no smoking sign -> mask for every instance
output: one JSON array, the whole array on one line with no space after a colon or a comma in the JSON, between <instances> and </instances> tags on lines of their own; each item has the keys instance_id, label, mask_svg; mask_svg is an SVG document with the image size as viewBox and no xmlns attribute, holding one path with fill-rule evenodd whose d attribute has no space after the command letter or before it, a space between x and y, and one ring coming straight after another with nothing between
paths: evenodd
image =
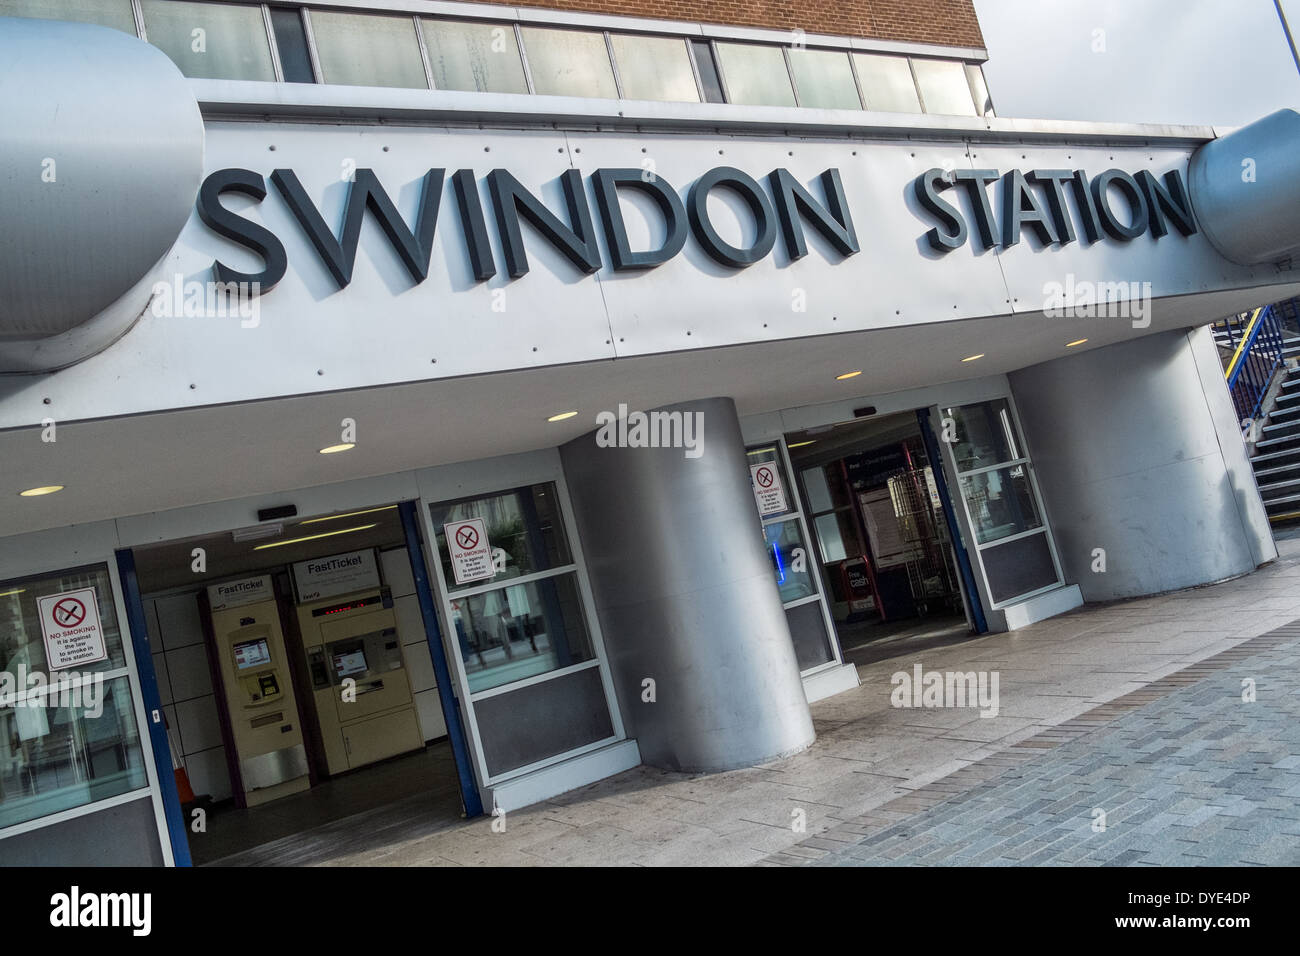
<instances>
[{"instance_id":1,"label":"no smoking sign","mask_svg":"<svg viewBox=\"0 0 1300 956\"><path fill-rule=\"evenodd\" d=\"M752 488L761 518L789 510L787 501L776 463L769 462L750 465Z\"/></svg>"},{"instance_id":2,"label":"no smoking sign","mask_svg":"<svg viewBox=\"0 0 1300 956\"><path fill-rule=\"evenodd\" d=\"M46 651L47 666L50 671L106 660L107 654L94 587L37 598L39 614Z\"/></svg>"},{"instance_id":3,"label":"no smoking sign","mask_svg":"<svg viewBox=\"0 0 1300 956\"><path fill-rule=\"evenodd\" d=\"M447 543L456 584L464 584L475 581L490 579L495 575L495 568L492 560L491 547L483 520L477 518L444 524L444 533Z\"/></svg>"}]
</instances>

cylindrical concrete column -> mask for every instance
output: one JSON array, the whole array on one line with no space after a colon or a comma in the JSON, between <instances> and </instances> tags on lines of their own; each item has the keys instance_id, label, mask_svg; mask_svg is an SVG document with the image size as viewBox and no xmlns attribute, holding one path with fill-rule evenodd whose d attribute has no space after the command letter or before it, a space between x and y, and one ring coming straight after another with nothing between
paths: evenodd
<instances>
[{"instance_id":1,"label":"cylindrical concrete column","mask_svg":"<svg viewBox=\"0 0 1300 956\"><path fill-rule=\"evenodd\" d=\"M560 448L622 713L646 764L682 771L717 771L756 764L806 748L815 736L771 562L764 546L735 405L728 397L672 405L649 413L634 412ZM674 446L673 435L699 439L695 447ZM653 680L654 702L646 701L646 680ZM660 447L644 447L653 437Z\"/></svg>"},{"instance_id":2,"label":"cylindrical concrete column","mask_svg":"<svg viewBox=\"0 0 1300 956\"><path fill-rule=\"evenodd\" d=\"M1251 571L1277 554L1209 329L1201 329L1160 333L1047 362L1011 373L1009 377L1067 580L1078 584L1086 601L1103 601L1152 594L1221 580Z\"/></svg>"}]
</instances>

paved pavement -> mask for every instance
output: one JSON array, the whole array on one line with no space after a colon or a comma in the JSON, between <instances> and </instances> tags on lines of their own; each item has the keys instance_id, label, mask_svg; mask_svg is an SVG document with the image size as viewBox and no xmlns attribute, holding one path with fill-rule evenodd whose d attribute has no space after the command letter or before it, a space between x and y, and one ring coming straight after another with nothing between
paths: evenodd
<instances>
[{"instance_id":1,"label":"paved pavement","mask_svg":"<svg viewBox=\"0 0 1300 956\"><path fill-rule=\"evenodd\" d=\"M812 706L819 740L806 752L765 766L715 775L689 775L639 768L507 816L503 833L484 818L408 838L393 830L363 845L354 840L330 865L466 865L1023 864L1300 863L1300 694L1300 627L1277 629L1300 619L1300 539L1282 540L1280 561L1234 582L1073 612L1013 633L994 635L858 668L863 686ZM989 718L970 708L902 708L891 706L892 676L919 664L928 671L998 672L1000 712ZM1255 679L1255 702L1243 702L1241 680ZM1106 811L1106 830L1093 831L1094 809Z\"/></svg>"}]
</instances>

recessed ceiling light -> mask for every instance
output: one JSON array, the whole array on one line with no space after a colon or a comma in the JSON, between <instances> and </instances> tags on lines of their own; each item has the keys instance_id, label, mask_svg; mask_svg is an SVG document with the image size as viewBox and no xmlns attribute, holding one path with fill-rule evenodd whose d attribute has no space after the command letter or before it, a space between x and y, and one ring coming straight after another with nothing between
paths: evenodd
<instances>
[{"instance_id":1,"label":"recessed ceiling light","mask_svg":"<svg viewBox=\"0 0 1300 956\"><path fill-rule=\"evenodd\" d=\"M391 510L394 510L399 506L393 505L367 509L346 513L330 515L303 520L298 524L303 525L341 519Z\"/></svg>"},{"instance_id":2,"label":"recessed ceiling light","mask_svg":"<svg viewBox=\"0 0 1300 956\"><path fill-rule=\"evenodd\" d=\"M1086 338L1082 338L1066 344L1066 348L1077 346L1085 343L1089 340Z\"/></svg>"},{"instance_id":3,"label":"recessed ceiling light","mask_svg":"<svg viewBox=\"0 0 1300 956\"><path fill-rule=\"evenodd\" d=\"M273 542L255 546L253 550L263 550L345 534L370 529L377 527L377 522L365 525L331 531L280 541Z\"/></svg>"},{"instance_id":4,"label":"recessed ceiling light","mask_svg":"<svg viewBox=\"0 0 1300 956\"><path fill-rule=\"evenodd\" d=\"M63 490L65 486L59 485L51 485L32 488L21 491L19 494L24 497L35 497L47 495Z\"/></svg>"},{"instance_id":5,"label":"recessed ceiling light","mask_svg":"<svg viewBox=\"0 0 1300 956\"><path fill-rule=\"evenodd\" d=\"M553 415L547 418L547 422L557 422L569 419L578 415L578 411L568 411Z\"/></svg>"},{"instance_id":6,"label":"recessed ceiling light","mask_svg":"<svg viewBox=\"0 0 1300 956\"><path fill-rule=\"evenodd\" d=\"M986 353L980 353L961 359L962 363L974 361L984 357Z\"/></svg>"},{"instance_id":7,"label":"recessed ceiling light","mask_svg":"<svg viewBox=\"0 0 1300 956\"><path fill-rule=\"evenodd\" d=\"M791 449L803 447L816 443L816 440L809 440L786 445L788 449Z\"/></svg>"},{"instance_id":8,"label":"recessed ceiling light","mask_svg":"<svg viewBox=\"0 0 1300 956\"><path fill-rule=\"evenodd\" d=\"M836 380L845 380L853 378L862 374L862 370L856 370L848 372L835 376Z\"/></svg>"},{"instance_id":9,"label":"recessed ceiling light","mask_svg":"<svg viewBox=\"0 0 1300 956\"><path fill-rule=\"evenodd\" d=\"M329 446L319 450L319 454L333 454L347 451L355 448L355 443L343 443Z\"/></svg>"}]
</instances>

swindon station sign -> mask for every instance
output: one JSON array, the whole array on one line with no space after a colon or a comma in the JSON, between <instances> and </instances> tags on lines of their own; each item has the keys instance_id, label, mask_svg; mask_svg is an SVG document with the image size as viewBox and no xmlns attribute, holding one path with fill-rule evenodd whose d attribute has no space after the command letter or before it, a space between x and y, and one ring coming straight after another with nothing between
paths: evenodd
<instances>
[{"instance_id":1,"label":"swindon station sign","mask_svg":"<svg viewBox=\"0 0 1300 956\"><path fill-rule=\"evenodd\" d=\"M812 190L783 167L766 175L767 189L743 170L722 165L704 172L682 196L666 179L639 168L599 168L589 177L597 208L594 218L580 171L566 168L560 177L565 213L557 215L506 169L492 169L486 176L494 226L510 278L519 278L530 271L521 226L524 222L584 274L596 274L604 265L594 222L598 216L614 272L645 271L670 261L692 237L715 262L738 271L767 257L780 237L792 262L808 254L805 227L817 233L843 258L859 252L858 234L838 168L825 169ZM1175 230L1185 237L1198 231L1183 176L1176 168L1159 177L1145 169L1133 174L1112 167L1091 178L1081 169L945 170L936 166L916 177L908 187L930 228L923 236L934 251L945 254L968 243L984 249L1016 246L1026 230L1044 246L1108 240L1123 243L1148 233L1157 240ZM363 220L368 212L374 218L416 285L427 278L448 170L430 168L422 179L414 225L407 224L372 168L359 168L349 184L340 232L330 226L293 169L275 169L268 179L340 290L350 284ZM198 193L197 214L210 229L257 254L264 264L260 273L246 273L214 261L214 277L219 283L246 283L260 294L272 290L288 270L286 246L271 230L224 207L221 196L234 192L261 202L271 193L263 174L244 168L225 168L209 174ZM481 283L498 275L488 236L489 224L473 169L459 169L449 175L457 209L450 227L463 244L473 277ZM620 192L637 191L650 200L662 221L665 236L657 248L632 250L620 202ZM718 189L738 196L752 224L750 242L740 247L725 240L711 219L707 198ZM954 201L960 197L971 210L970 221Z\"/></svg>"}]
</instances>

